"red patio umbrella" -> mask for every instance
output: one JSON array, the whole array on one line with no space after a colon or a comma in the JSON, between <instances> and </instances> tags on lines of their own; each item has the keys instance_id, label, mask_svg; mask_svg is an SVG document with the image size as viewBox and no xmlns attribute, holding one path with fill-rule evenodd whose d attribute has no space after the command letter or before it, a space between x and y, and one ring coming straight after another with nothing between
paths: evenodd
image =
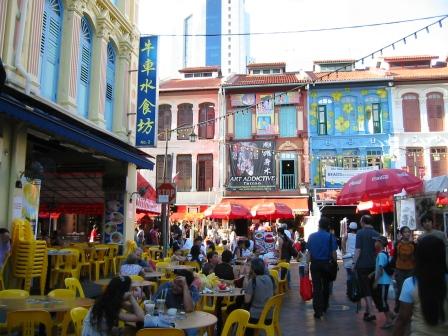
<instances>
[{"instance_id":1,"label":"red patio umbrella","mask_svg":"<svg viewBox=\"0 0 448 336\"><path fill-rule=\"evenodd\" d=\"M361 173L351 178L346 182L337 199L337 205L346 205L355 204L362 201L372 201L379 200L393 196L399 193L404 189L409 194L420 192L423 190L423 182L418 178L400 169L380 169Z\"/></svg>"},{"instance_id":2,"label":"red patio umbrella","mask_svg":"<svg viewBox=\"0 0 448 336\"><path fill-rule=\"evenodd\" d=\"M247 208L241 205L232 203L221 203L210 207L204 211L204 216L209 218L216 219L228 219L226 220L235 219L247 219L251 218L251 214Z\"/></svg>"},{"instance_id":3,"label":"red patio umbrella","mask_svg":"<svg viewBox=\"0 0 448 336\"><path fill-rule=\"evenodd\" d=\"M392 212L394 211L394 204L393 197L389 197L384 199L371 201L361 202L358 203L357 208L357 212L364 211L368 210L371 214L378 214Z\"/></svg>"},{"instance_id":4,"label":"red patio umbrella","mask_svg":"<svg viewBox=\"0 0 448 336\"><path fill-rule=\"evenodd\" d=\"M439 207L441 207L448 206L448 192L439 192L437 195L436 201L436 205Z\"/></svg>"},{"instance_id":5,"label":"red patio umbrella","mask_svg":"<svg viewBox=\"0 0 448 336\"><path fill-rule=\"evenodd\" d=\"M281 203L267 202L269 203L264 203L256 205L252 207L251 211L253 218L260 219L267 219L271 220L282 219L290 219L294 218L294 213L293 215L292 209L285 204Z\"/></svg>"}]
</instances>

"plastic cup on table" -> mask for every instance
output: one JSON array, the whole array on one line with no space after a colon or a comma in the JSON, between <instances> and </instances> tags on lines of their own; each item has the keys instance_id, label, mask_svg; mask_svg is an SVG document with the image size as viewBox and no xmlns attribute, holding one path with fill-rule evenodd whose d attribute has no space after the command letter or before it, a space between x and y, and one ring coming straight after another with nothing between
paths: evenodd
<instances>
[{"instance_id":1,"label":"plastic cup on table","mask_svg":"<svg viewBox=\"0 0 448 336\"><path fill-rule=\"evenodd\" d=\"M149 300L145 300L144 303L145 310L147 314L152 315L154 315L155 305L155 303L153 301Z\"/></svg>"}]
</instances>

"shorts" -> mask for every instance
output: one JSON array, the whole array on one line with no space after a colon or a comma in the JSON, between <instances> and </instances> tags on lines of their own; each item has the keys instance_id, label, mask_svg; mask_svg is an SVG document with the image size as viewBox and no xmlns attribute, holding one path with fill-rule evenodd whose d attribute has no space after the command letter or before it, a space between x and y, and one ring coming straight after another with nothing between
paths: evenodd
<instances>
[{"instance_id":1,"label":"shorts","mask_svg":"<svg viewBox=\"0 0 448 336\"><path fill-rule=\"evenodd\" d=\"M357 268L356 271L358 276L358 280L359 284L361 297L372 297L372 291L373 283L374 279L368 277L373 271L374 273L374 268Z\"/></svg>"},{"instance_id":2,"label":"shorts","mask_svg":"<svg viewBox=\"0 0 448 336\"><path fill-rule=\"evenodd\" d=\"M389 284L378 284L376 289L373 290L373 300L379 312L389 312L388 299Z\"/></svg>"}]
</instances>

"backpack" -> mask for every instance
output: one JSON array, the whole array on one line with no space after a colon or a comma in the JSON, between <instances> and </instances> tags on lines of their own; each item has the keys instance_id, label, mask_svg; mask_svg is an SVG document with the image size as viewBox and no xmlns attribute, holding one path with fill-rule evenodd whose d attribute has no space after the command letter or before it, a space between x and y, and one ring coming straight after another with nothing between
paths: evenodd
<instances>
[{"instance_id":1,"label":"backpack","mask_svg":"<svg viewBox=\"0 0 448 336\"><path fill-rule=\"evenodd\" d=\"M390 262L388 253L385 251L380 251L386 255L388 261L386 265L383 266L383 270L390 276L392 276L394 273L394 269L395 271L394 265Z\"/></svg>"}]
</instances>

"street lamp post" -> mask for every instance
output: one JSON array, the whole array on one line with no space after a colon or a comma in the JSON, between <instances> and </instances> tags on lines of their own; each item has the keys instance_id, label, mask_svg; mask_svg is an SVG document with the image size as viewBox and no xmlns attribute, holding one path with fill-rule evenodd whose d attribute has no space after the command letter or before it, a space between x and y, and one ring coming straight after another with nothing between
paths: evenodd
<instances>
[{"instance_id":1,"label":"street lamp post","mask_svg":"<svg viewBox=\"0 0 448 336\"><path fill-rule=\"evenodd\" d=\"M163 254L166 258L169 246L169 229L168 212L169 202L167 203L162 203L161 206L162 214L161 212L161 217L163 228L162 232L163 250ZM167 177L168 155L168 135L183 128L183 127L187 125L183 125L179 127L174 129L165 129L165 152L164 156L163 177L163 183L167 183ZM194 128L193 127L191 133L189 136L189 141L193 143L196 141L197 136L194 132Z\"/></svg>"}]
</instances>

